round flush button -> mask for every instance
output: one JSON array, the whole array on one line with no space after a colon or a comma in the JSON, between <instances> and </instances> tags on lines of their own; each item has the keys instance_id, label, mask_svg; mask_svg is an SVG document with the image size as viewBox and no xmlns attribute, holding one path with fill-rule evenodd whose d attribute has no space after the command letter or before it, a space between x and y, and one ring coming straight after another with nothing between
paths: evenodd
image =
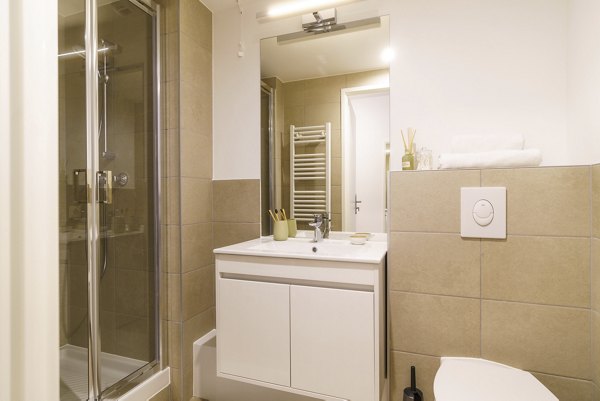
<instances>
[{"instance_id":1,"label":"round flush button","mask_svg":"<svg viewBox=\"0 0 600 401\"><path fill-rule=\"evenodd\" d=\"M482 199L475 203L473 210L473 217L476 223L481 226L485 226L489 225L492 221L494 217L494 210L492 205L488 200Z\"/></svg>"}]
</instances>

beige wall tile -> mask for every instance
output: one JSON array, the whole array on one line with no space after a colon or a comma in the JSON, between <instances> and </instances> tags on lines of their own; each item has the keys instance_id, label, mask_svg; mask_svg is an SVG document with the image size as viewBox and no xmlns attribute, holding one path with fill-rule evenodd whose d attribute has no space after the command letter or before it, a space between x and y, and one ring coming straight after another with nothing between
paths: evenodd
<instances>
[{"instance_id":1,"label":"beige wall tile","mask_svg":"<svg viewBox=\"0 0 600 401\"><path fill-rule=\"evenodd\" d=\"M167 282L168 288L167 294L168 300L168 315L167 317L169 321L181 321L181 279L182 274L168 274L167 276L168 284Z\"/></svg>"},{"instance_id":2,"label":"beige wall tile","mask_svg":"<svg viewBox=\"0 0 600 401\"><path fill-rule=\"evenodd\" d=\"M590 192L589 188L590 178L590 167L549 167L541 168L482 170L482 186L507 186L507 233L523 235L586 236L590 234Z\"/></svg>"},{"instance_id":3,"label":"beige wall tile","mask_svg":"<svg viewBox=\"0 0 600 401\"><path fill-rule=\"evenodd\" d=\"M305 126L305 109L303 105L299 106L292 106L286 107L284 116L285 120L283 129L282 144L289 144L290 125L301 126ZM287 147L287 152L282 151L282 155L289 157L289 147Z\"/></svg>"},{"instance_id":4,"label":"beige wall tile","mask_svg":"<svg viewBox=\"0 0 600 401\"><path fill-rule=\"evenodd\" d=\"M154 355L154 347L153 336L150 335L152 327L148 318L118 314L116 315L117 337L117 353L122 356L146 361L150 362Z\"/></svg>"},{"instance_id":5,"label":"beige wall tile","mask_svg":"<svg viewBox=\"0 0 600 401\"><path fill-rule=\"evenodd\" d=\"M593 227L593 236L600 239L600 164L592 166L592 186L593 208L593 221L592 219Z\"/></svg>"},{"instance_id":6,"label":"beige wall tile","mask_svg":"<svg viewBox=\"0 0 600 401\"><path fill-rule=\"evenodd\" d=\"M413 231L455 233L460 232L460 187L475 187L480 185L480 170L457 170L455 171L429 171L407 172L391 172L391 231Z\"/></svg>"},{"instance_id":7,"label":"beige wall tile","mask_svg":"<svg viewBox=\"0 0 600 401\"><path fill-rule=\"evenodd\" d=\"M331 158L331 186L341 186L342 184L342 159L340 158Z\"/></svg>"},{"instance_id":8,"label":"beige wall tile","mask_svg":"<svg viewBox=\"0 0 600 401\"><path fill-rule=\"evenodd\" d=\"M212 136L208 128L205 134L198 130L193 130L181 129L181 175L185 177L190 177L212 179Z\"/></svg>"},{"instance_id":9,"label":"beige wall tile","mask_svg":"<svg viewBox=\"0 0 600 401\"><path fill-rule=\"evenodd\" d=\"M592 253L591 259L592 267L591 272L591 276L592 286L591 284L592 309L600 313L600 239L593 238L592 241L591 251Z\"/></svg>"},{"instance_id":10,"label":"beige wall tile","mask_svg":"<svg viewBox=\"0 0 600 401\"><path fill-rule=\"evenodd\" d=\"M201 80L210 80L201 84L193 81L189 82L182 81L180 92L181 99L180 108L180 121L181 127L193 132L195 130L204 133L211 130L212 118L212 92L210 76L201 76L195 78ZM189 79L193 79L191 76ZM195 74L190 75L195 76Z\"/></svg>"},{"instance_id":11,"label":"beige wall tile","mask_svg":"<svg viewBox=\"0 0 600 401\"><path fill-rule=\"evenodd\" d=\"M410 369L412 365L416 367L417 386L423 393L425 400L434 400L433 387L434 379L440 364L440 359L436 357L407 353L394 351L390 353L391 359L390 393L392 401L403 401L403 389L410 386Z\"/></svg>"},{"instance_id":12,"label":"beige wall tile","mask_svg":"<svg viewBox=\"0 0 600 401\"><path fill-rule=\"evenodd\" d=\"M304 103L305 105L329 103L341 103L341 89L346 87L346 75L338 75L336 76L332 76L306 80L305 83L305 90Z\"/></svg>"},{"instance_id":13,"label":"beige wall tile","mask_svg":"<svg viewBox=\"0 0 600 401\"><path fill-rule=\"evenodd\" d=\"M182 224L192 224L212 221L212 184L211 180L194 178L182 177L181 180L181 220Z\"/></svg>"},{"instance_id":14,"label":"beige wall tile","mask_svg":"<svg viewBox=\"0 0 600 401\"><path fill-rule=\"evenodd\" d=\"M171 375L171 401L189 401L183 399L182 390L182 383L183 377L182 379L181 369L178 367L173 367L173 365L170 369Z\"/></svg>"},{"instance_id":15,"label":"beige wall tile","mask_svg":"<svg viewBox=\"0 0 600 401\"><path fill-rule=\"evenodd\" d=\"M215 305L215 281L214 264L206 267L182 274L182 319L185 321Z\"/></svg>"},{"instance_id":16,"label":"beige wall tile","mask_svg":"<svg viewBox=\"0 0 600 401\"><path fill-rule=\"evenodd\" d=\"M392 291L390 295L391 315L391 348L395 350L429 355L448 356L480 356L480 300L476 299L418 294Z\"/></svg>"},{"instance_id":17,"label":"beige wall tile","mask_svg":"<svg viewBox=\"0 0 600 401\"><path fill-rule=\"evenodd\" d=\"M150 398L149 401L170 401L170 386L168 386Z\"/></svg>"},{"instance_id":18,"label":"beige wall tile","mask_svg":"<svg viewBox=\"0 0 600 401\"><path fill-rule=\"evenodd\" d=\"M305 104L305 124L308 126L317 125L321 125L327 122L331 122L331 130L337 130L341 128L340 123L341 114L339 101L336 103L310 104Z\"/></svg>"},{"instance_id":19,"label":"beige wall tile","mask_svg":"<svg viewBox=\"0 0 600 401\"><path fill-rule=\"evenodd\" d=\"M343 156L342 152L341 133L341 129L332 130L331 135L331 157L334 158L342 158Z\"/></svg>"},{"instance_id":20,"label":"beige wall tile","mask_svg":"<svg viewBox=\"0 0 600 401\"><path fill-rule=\"evenodd\" d=\"M167 103L165 106L166 108L166 115L162 117L165 118L166 124L166 129L174 129L179 128L179 118L180 120L179 111L179 81L174 80L172 81L168 81L164 86L166 91L165 96Z\"/></svg>"},{"instance_id":21,"label":"beige wall tile","mask_svg":"<svg viewBox=\"0 0 600 401\"><path fill-rule=\"evenodd\" d=\"M212 14L208 8L203 5L200 1L194 0L180 0L180 28L181 32L189 35L190 37L195 38L198 44L203 47L210 50L212 47Z\"/></svg>"},{"instance_id":22,"label":"beige wall tile","mask_svg":"<svg viewBox=\"0 0 600 401\"><path fill-rule=\"evenodd\" d=\"M166 59L166 65L165 78L167 82L173 82L179 79L179 34L175 29L165 35L165 43L166 45L164 51ZM170 125L169 128L172 128L176 126Z\"/></svg>"},{"instance_id":23,"label":"beige wall tile","mask_svg":"<svg viewBox=\"0 0 600 401\"><path fill-rule=\"evenodd\" d=\"M494 301L482 301L482 357L519 368L544 373L586 379L591 379L590 344L590 311L583 309Z\"/></svg>"},{"instance_id":24,"label":"beige wall tile","mask_svg":"<svg viewBox=\"0 0 600 401\"><path fill-rule=\"evenodd\" d=\"M167 249L167 260L166 271L169 273L181 273L181 237L180 239L181 227L179 226L167 226L167 242L168 240Z\"/></svg>"},{"instance_id":25,"label":"beige wall tile","mask_svg":"<svg viewBox=\"0 0 600 401\"><path fill-rule=\"evenodd\" d=\"M168 326L168 338L169 362L169 366L174 367L179 367L181 363L182 343L182 323L169 321L167 324Z\"/></svg>"},{"instance_id":26,"label":"beige wall tile","mask_svg":"<svg viewBox=\"0 0 600 401\"><path fill-rule=\"evenodd\" d=\"M212 223L201 223L199 224L185 225L181 227L182 243L182 272L184 273L213 264L213 236Z\"/></svg>"},{"instance_id":27,"label":"beige wall tile","mask_svg":"<svg viewBox=\"0 0 600 401\"><path fill-rule=\"evenodd\" d=\"M476 297L480 296L480 240L463 239L457 234L391 233L389 245L388 262L389 286L391 290L410 291L432 294Z\"/></svg>"},{"instance_id":28,"label":"beige wall tile","mask_svg":"<svg viewBox=\"0 0 600 401\"><path fill-rule=\"evenodd\" d=\"M284 106L287 112L288 107L293 106L304 106L304 95L305 81L297 81L293 82L283 83L284 97Z\"/></svg>"},{"instance_id":29,"label":"beige wall tile","mask_svg":"<svg viewBox=\"0 0 600 401\"><path fill-rule=\"evenodd\" d=\"M121 313L138 316L149 316L149 298L148 289L149 279L148 272L140 270L119 269L117 272L116 289L116 310Z\"/></svg>"},{"instance_id":30,"label":"beige wall tile","mask_svg":"<svg viewBox=\"0 0 600 401\"><path fill-rule=\"evenodd\" d=\"M260 237L260 223L214 223L213 227L214 241L214 247L218 248L253 239Z\"/></svg>"},{"instance_id":31,"label":"beige wall tile","mask_svg":"<svg viewBox=\"0 0 600 401\"><path fill-rule=\"evenodd\" d=\"M504 300L557 305L585 307L590 307L590 263L589 252L590 240L585 238L528 237L509 236L506 241L482 241L482 296L489 299Z\"/></svg>"},{"instance_id":32,"label":"beige wall tile","mask_svg":"<svg viewBox=\"0 0 600 401\"><path fill-rule=\"evenodd\" d=\"M178 177L180 172L179 159L180 161L179 152L179 140L178 129L166 129L162 131L162 135L161 139L163 148L162 149L162 156L161 165L162 169L161 173L162 177Z\"/></svg>"},{"instance_id":33,"label":"beige wall tile","mask_svg":"<svg viewBox=\"0 0 600 401\"><path fill-rule=\"evenodd\" d=\"M596 385L600 385L600 313L592 310L592 320L591 324L592 328L591 335L592 340L591 347L592 371L592 378Z\"/></svg>"},{"instance_id":34,"label":"beige wall tile","mask_svg":"<svg viewBox=\"0 0 600 401\"><path fill-rule=\"evenodd\" d=\"M100 311L100 324L101 340L101 348L102 352L113 353L118 353L117 344L117 337L116 314L113 312Z\"/></svg>"},{"instance_id":35,"label":"beige wall tile","mask_svg":"<svg viewBox=\"0 0 600 401\"><path fill-rule=\"evenodd\" d=\"M143 233L139 234L131 233L128 235L124 235L119 237L110 243L109 248L109 255L112 251L114 255L114 265L118 268L146 270L150 269L148 258L149 251L148 248L148 233Z\"/></svg>"},{"instance_id":36,"label":"beige wall tile","mask_svg":"<svg viewBox=\"0 0 600 401\"><path fill-rule=\"evenodd\" d=\"M201 45L201 38L195 37L181 30L179 38L180 44L180 78L183 84L193 84L199 88L210 88L211 80L206 80L209 82L204 82L204 78L210 78L212 75L212 53L210 49Z\"/></svg>"},{"instance_id":37,"label":"beige wall tile","mask_svg":"<svg viewBox=\"0 0 600 401\"><path fill-rule=\"evenodd\" d=\"M219 180L213 181L213 217L215 222L260 223L260 180Z\"/></svg>"},{"instance_id":38,"label":"beige wall tile","mask_svg":"<svg viewBox=\"0 0 600 401\"><path fill-rule=\"evenodd\" d=\"M180 223L180 178L176 177L172 177L163 180L163 187L167 196L166 203L166 207L165 224L176 225Z\"/></svg>"},{"instance_id":39,"label":"beige wall tile","mask_svg":"<svg viewBox=\"0 0 600 401\"><path fill-rule=\"evenodd\" d=\"M534 373L534 376L545 386L561 401L593 401L593 384L591 381L575 379L538 373Z\"/></svg>"}]
</instances>

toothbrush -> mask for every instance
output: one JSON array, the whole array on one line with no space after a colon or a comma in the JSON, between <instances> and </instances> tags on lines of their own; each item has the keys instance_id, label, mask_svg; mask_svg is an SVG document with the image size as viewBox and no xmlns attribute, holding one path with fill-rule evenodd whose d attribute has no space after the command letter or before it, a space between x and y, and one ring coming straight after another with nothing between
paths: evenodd
<instances>
[{"instance_id":1,"label":"toothbrush","mask_svg":"<svg viewBox=\"0 0 600 401\"><path fill-rule=\"evenodd\" d=\"M275 216L271 210L269 210L269 214L270 214L272 218L275 222L278 221Z\"/></svg>"}]
</instances>

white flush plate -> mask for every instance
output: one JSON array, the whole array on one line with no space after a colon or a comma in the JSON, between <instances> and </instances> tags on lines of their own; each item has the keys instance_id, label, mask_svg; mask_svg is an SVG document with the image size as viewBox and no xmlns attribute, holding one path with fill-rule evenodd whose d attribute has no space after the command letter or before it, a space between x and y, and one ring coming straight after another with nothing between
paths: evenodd
<instances>
[{"instance_id":1,"label":"white flush plate","mask_svg":"<svg viewBox=\"0 0 600 401\"><path fill-rule=\"evenodd\" d=\"M506 187L463 187L461 190L461 236L467 238L483 238L502 239L506 238Z\"/></svg>"}]
</instances>

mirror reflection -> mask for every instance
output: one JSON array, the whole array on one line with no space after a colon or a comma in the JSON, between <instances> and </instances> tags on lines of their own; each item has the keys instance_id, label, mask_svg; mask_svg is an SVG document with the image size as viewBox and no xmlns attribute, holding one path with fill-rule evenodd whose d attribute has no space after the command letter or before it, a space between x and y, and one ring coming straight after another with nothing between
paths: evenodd
<instances>
[{"instance_id":1,"label":"mirror reflection","mask_svg":"<svg viewBox=\"0 0 600 401\"><path fill-rule=\"evenodd\" d=\"M270 235L273 231L268 209L284 209L288 216L296 219L299 230L311 229L308 223L312 222L315 214L329 215L331 230L357 232L386 232L387 174L389 167L389 16L350 23L345 29L319 34L290 34L261 40L261 147L262 235Z\"/></svg>"}]
</instances>

